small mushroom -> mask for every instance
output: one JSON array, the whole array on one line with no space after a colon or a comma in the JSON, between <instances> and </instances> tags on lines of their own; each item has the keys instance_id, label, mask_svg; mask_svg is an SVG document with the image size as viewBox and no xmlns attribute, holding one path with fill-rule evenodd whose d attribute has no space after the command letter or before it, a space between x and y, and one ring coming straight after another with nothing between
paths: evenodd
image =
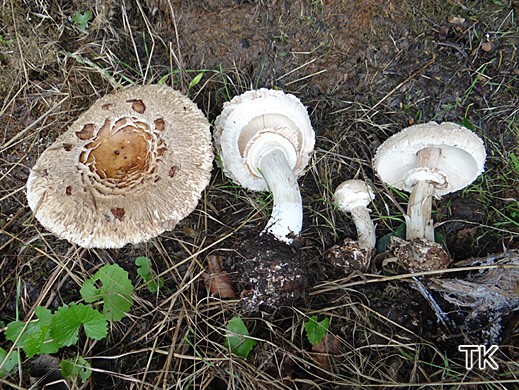
<instances>
[{"instance_id":1,"label":"small mushroom","mask_svg":"<svg viewBox=\"0 0 519 390\"><path fill-rule=\"evenodd\" d=\"M434 230L431 218L432 196L436 197L462 189L471 183L483 172L486 154L482 140L473 132L459 125L447 122L440 124L431 122L409 127L390 137L378 148L374 160L374 168L382 180L392 186L411 193L408 204L406 219L406 238L410 240L416 238L424 238L430 241L434 241Z\"/></svg>"},{"instance_id":2,"label":"small mushroom","mask_svg":"<svg viewBox=\"0 0 519 390\"><path fill-rule=\"evenodd\" d=\"M369 212L370 211L367 207L375 197L374 193L368 185L363 180L347 180L338 186L334 194L334 199L340 211L351 213L357 231L358 241L358 247L371 251L375 248L376 241L375 227L370 217Z\"/></svg>"},{"instance_id":3,"label":"small mushroom","mask_svg":"<svg viewBox=\"0 0 519 390\"><path fill-rule=\"evenodd\" d=\"M272 234L279 240L288 244L292 243L294 237L298 235L302 227L302 202L296 178L303 173L314 147L315 137L306 109L295 96L280 91L261 89L246 92L226 103L220 116L216 119L214 137L225 174L243 187L257 191L271 190L274 203L271 217L264 231Z\"/></svg>"},{"instance_id":4,"label":"small mushroom","mask_svg":"<svg viewBox=\"0 0 519 390\"><path fill-rule=\"evenodd\" d=\"M209 183L213 157L209 124L205 116L189 98L167 86L150 85L133 87L105 96L97 101L85 112L41 155L30 173L27 183L28 204L41 224L58 236L86 248L115 248L148 240L173 227L196 207L202 191Z\"/></svg>"},{"instance_id":5,"label":"small mushroom","mask_svg":"<svg viewBox=\"0 0 519 390\"><path fill-rule=\"evenodd\" d=\"M367 207L374 198L374 194L369 186L363 180L347 180L338 186L334 194L334 200L340 211L351 213L357 232L357 241L347 238L340 243L335 245L326 252L325 257L326 261L335 269L339 270L341 274L350 274L355 271L365 272L369 270L371 259L373 255L376 242L375 229L374 225L369 215L369 210Z\"/></svg>"},{"instance_id":6,"label":"small mushroom","mask_svg":"<svg viewBox=\"0 0 519 390\"><path fill-rule=\"evenodd\" d=\"M392 186L410 193L406 217L406 238L408 242L414 240L417 244L400 246L400 251L407 254L400 256L415 259L421 269L440 267L446 263L448 257L438 245L434 245L434 229L431 217L432 197L438 197L462 189L471 183L483 172L486 154L482 140L473 132L459 125L448 122L440 124L431 122L424 124L411 126L390 137L378 148L373 162L374 168L382 180ZM432 265L436 262L437 266Z\"/></svg>"}]
</instances>

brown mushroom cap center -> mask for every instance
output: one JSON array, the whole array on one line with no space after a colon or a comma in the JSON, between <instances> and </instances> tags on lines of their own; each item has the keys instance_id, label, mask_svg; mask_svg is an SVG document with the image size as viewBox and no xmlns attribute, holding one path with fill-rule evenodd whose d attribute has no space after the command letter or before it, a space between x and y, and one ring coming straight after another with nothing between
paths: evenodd
<instances>
[{"instance_id":1,"label":"brown mushroom cap center","mask_svg":"<svg viewBox=\"0 0 519 390\"><path fill-rule=\"evenodd\" d=\"M79 159L97 179L110 186L115 185L120 188L130 186L148 173L153 173L156 160L164 153L164 145L159 136L162 129L156 122L154 130L145 122L133 117L124 117L113 122L107 118L95 136L84 147Z\"/></svg>"},{"instance_id":2,"label":"brown mushroom cap center","mask_svg":"<svg viewBox=\"0 0 519 390\"><path fill-rule=\"evenodd\" d=\"M149 143L152 138L145 124L141 122L126 124L126 119L124 118L116 122L113 134L105 124L100 130L96 139L85 147L91 150L88 157L87 162L92 168L97 170L98 174L102 177L110 179L120 179L131 173L147 171L149 164ZM118 124L123 126L118 128Z\"/></svg>"}]
</instances>

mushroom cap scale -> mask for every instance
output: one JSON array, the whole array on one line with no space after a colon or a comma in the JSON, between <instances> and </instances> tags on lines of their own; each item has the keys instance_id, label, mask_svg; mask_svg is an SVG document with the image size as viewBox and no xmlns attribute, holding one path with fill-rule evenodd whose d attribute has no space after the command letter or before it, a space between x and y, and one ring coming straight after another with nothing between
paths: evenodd
<instances>
[{"instance_id":1,"label":"mushroom cap scale","mask_svg":"<svg viewBox=\"0 0 519 390\"><path fill-rule=\"evenodd\" d=\"M209 124L205 116L189 98L167 86L149 85L133 87L105 96L97 101L72 124L40 157L31 171L27 183L27 197L30 208L43 226L58 236L83 247L115 248L148 240L173 227L196 207L202 192L209 182L213 156Z\"/></svg>"},{"instance_id":2,"label":"mushroom cap scale","mask_svg":"<svg viewBox=\"0 0 519 390\"><path fill-rule=\"evenodd\" d=\"M220 156L223 170L234 181L242 186L252 190L263 191L268 190L268 186L258 170L258 162L261 158L265 149L263 144L270 142L284 152L291 167L296 177L302 174L304 169L308 163L315 143L315 135L306 109L296 96L279 91L266 89L260 89L246 92L225 103L223 111L216 120L214 134L215 144Z\"/></svg>"},{"instance_id":3,"label":"mushroom cap scale","mask_svg":"<svg viewBox=\"0 0 519 390\"><path fill-rule=\"evenodd\" d=\"M454 123L446 122L438 124L434 121L429 123L411 126L397 133L388 139L378 148L373 162L374 168L383 181L399 189L411 192L416 180L427 180L436 183L435 195L439 196L456 191L469 185L483 172L486 154L483 142L477 135L468 129ZM427 148L441 148L438 164L433 167L425 167L417 166L417 152Z\"/></svg>"}]
</instances>

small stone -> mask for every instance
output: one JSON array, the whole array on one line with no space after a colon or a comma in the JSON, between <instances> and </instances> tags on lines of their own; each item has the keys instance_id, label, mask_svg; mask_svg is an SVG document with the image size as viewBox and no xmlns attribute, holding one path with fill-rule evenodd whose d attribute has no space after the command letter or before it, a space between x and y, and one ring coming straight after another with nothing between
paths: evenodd
<instances>
[{"instance_id":1,"label":"small stone","mask_svg":"<svg viewBox=\"0 0 519 390\"><path fill-rule=\"evenodd\" d=\"M492 50L493 48L493 43L489 41L487 41L481 44L481 48L483 51L488 52Z\"/></svg>"}]
</instances>

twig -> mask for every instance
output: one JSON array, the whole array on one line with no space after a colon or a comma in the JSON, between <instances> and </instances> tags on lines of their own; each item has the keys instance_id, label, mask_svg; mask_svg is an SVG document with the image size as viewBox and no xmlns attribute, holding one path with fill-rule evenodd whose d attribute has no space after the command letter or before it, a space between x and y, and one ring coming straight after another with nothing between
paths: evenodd
<instances>
[{"instance_id":1,"label":"twig","mask_svg":"<svg viewBox=\"0 0 519 390\"><path fill-rule=\"evenodd\" d=\"M48 116L66 100L70 97L68 95L57 103L53 104L48 110L33 122L24 129L19 132L13 137L5 143L0 147L0 153L6 151L14 142L20 138L26 133L35 127L39 123Z\"/></svg>"},{"instance_id":2,"label":"twig","mask_svg":"<svg viewBox=\"0 0 519 390\"><path fill-rule=\"evenodd\" d=\"M175 34L177 50L177 56L173 51L169 50L174 57L177 64L179 70L181 87L181 92L185 94L187 91L186 85L184 77L184 71L183 67L182 54L180 48L180 43L177 25L176 20L176 16L172 4L170 0L168 0L168 3L172 17Z\"/></svg>"},{"instance_id":3,"label":"twig","mask_svg":"<svg viewBox=\"0 0 519 390\"><path fill-rule=\"evenodd\" d=\"M442 310L430 293L421 282L417 277L413 276L412 278L416 285L417 289L422 295L429 303L434 311L438 319L447 330L449 330L449 326L446 324L452 325L452 323L445 313Z\"/></svg>"}]
</instances>

